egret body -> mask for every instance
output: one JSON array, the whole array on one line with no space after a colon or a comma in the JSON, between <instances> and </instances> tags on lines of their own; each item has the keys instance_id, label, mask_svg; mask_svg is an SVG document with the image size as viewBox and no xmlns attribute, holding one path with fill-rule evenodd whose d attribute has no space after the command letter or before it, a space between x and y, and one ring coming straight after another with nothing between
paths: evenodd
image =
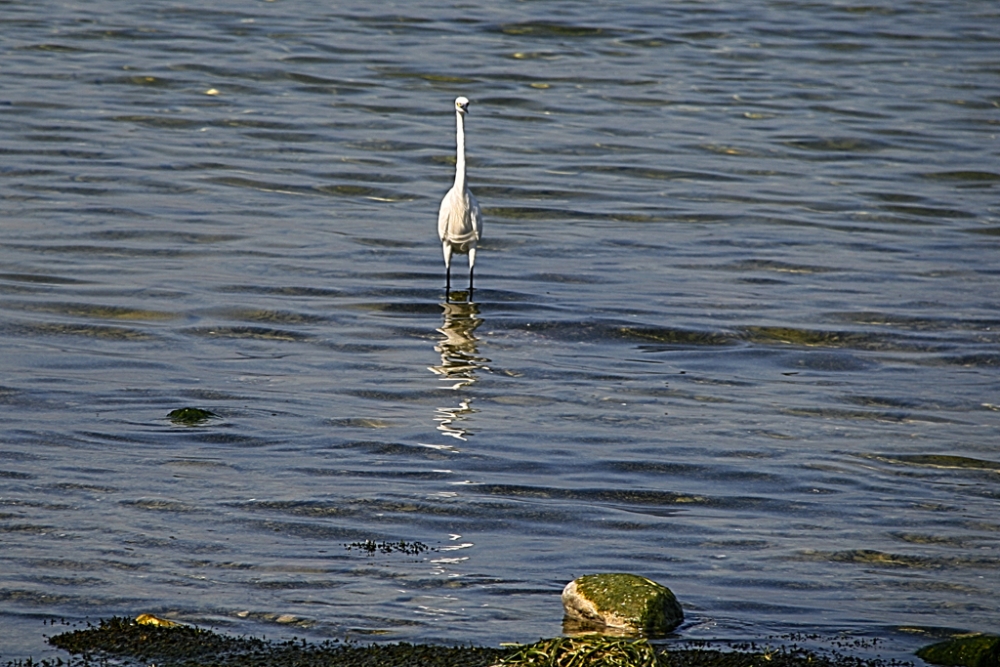
<instances>
[{"instance_id":1,"label":"egret body","mask_svg":"<svg viewBox=\"0 0 1000 667\"><path fill-rule=\"evenodd\" d=\"M464 116L468 113L469 99L459 96L455 101L457 136L456 171L454 184L444 197L439 210L438 225L438 233L441 240L446 271L446 299L450 293L450 267L453 253L469 255L469 301L472 301L473 275L477 244L481 237L483 225L482 214L478 203L468 187L466 177Z\"/></svg>"}]
</instances>

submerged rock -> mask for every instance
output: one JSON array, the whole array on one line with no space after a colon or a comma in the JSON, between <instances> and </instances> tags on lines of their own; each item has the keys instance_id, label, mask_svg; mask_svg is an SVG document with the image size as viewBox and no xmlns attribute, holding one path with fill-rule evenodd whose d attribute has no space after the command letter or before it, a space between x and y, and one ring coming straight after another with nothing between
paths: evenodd
<instances>
[{"instance_id":1,"label":"submerged rock","mask_svg":"<svg viewBox=\"0 0 1000 667\"><path fill-rule=\"evenodd\" d=\"M998 667L1000 663L1000 636L979 634L962 636L927 646L917 651L917 656L930 663L940 665L968 667Z\"/></svg>"},{"instance_id":2,"label":"submerged rock","mask_svg":"<svg viewBox=\"0 0 1000 667\"><path fill-rule=\"evenodd\" d=\"M200 408L190 407L186 407L173 410L167 416L175 425L190 426L194 426L204 424L213 418L217 418L218 415L209 410Z\"/></svg>"},{"instance_id":3,"label":"submerged rock","mask_svg":"<svg viewBox=\"0 0 1000 667\"><path fill-rule=\"evenodd\" d=\"M673 593L667 587L640 576L624 573L608 573L583 576L569 583L563 590L562 599L567 617L593 627L617 629L632 633L665 633L677 627L683 620L683 612Z\"/></svg>"}]
</instances>

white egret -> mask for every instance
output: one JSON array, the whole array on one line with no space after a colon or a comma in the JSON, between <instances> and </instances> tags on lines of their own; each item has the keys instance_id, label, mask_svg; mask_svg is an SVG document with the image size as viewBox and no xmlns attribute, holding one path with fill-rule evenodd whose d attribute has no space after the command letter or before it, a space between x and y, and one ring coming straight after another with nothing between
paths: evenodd
<instances>
[{"instance_id":1,"label":"white egret","mask_svg":"<svg viewBox=\"0 0 1000 667\"><path fill-rule=\"evenodd\" d=\"M481 237L483 225L483 220L479 204L467 186L466 174L464 116L468 112L469 100L461 96L455 100L457 131L457 143L456 172L454 184L444 197L440 205L438 221L438 232L442 245L444 260L446 267L446 300L450 294L450 269L452 253L467 254L469 259L469 299L471 303L473 288L473 275L477 244Z\"/></svg>"}]
</instances>

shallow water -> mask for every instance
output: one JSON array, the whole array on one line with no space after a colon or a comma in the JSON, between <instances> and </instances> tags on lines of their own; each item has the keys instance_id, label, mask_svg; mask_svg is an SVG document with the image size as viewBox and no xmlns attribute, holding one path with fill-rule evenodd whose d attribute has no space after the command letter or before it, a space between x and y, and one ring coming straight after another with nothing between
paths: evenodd
<instances>
[{"instance_id":1,"label":"shallow water","mask_svg":"<svg viewBox=\"0 0 1000 667\"><path fill-rule=\"evenodd\" d=\"M84 4L0 3L4 29L0 93L0 399L4 429L0 449L0 658L47 657L44 622L151 613L243 634L499 644L561 633L560 588L573 577L596 571L635 571L670 586L686 608L682 639L753 638L795 632L884 638L883 652L902 655L948 628L996 632L1000 621L1000 160L998 156L1000 11L987 2L902 2L893 8L835 3L411 3L362 10L302 2L212 3L213 9L158 2ZM452 98L469 96L470 181L487 218L473 302L445 303L435 211L454 174ZM425 543L423 553L367 553L347 545L363 541ZM218 415L199 426L176 425L167 414L187 406Z\"/></svg>"}]
</instances>

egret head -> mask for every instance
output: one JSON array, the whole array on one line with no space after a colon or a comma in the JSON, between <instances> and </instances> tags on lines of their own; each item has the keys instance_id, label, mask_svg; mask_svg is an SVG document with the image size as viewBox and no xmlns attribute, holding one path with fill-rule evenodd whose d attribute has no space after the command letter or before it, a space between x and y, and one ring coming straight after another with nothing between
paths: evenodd
<instances>
[{"instance_id":1,"label":"egret head","mask_svg":"<svg viewBox=\"0 0 1000 667\"><path fill-rule=\"evenodd\" d=\"M465 96L461 96L455 99L455 105L456 111L464 115L468 112L468 107L470 102Z\"/></svg>"}]
</instances>

